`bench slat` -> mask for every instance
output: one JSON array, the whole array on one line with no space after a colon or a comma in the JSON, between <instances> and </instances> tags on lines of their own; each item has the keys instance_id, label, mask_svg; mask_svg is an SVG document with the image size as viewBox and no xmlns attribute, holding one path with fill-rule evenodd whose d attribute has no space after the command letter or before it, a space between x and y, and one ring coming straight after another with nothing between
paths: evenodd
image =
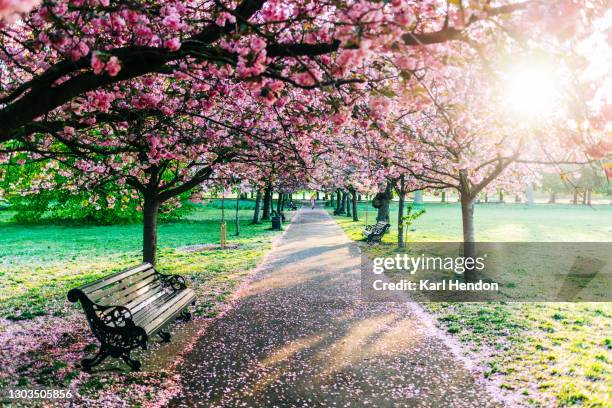
<instances>
[{"instance_id":1,"label":"bench slat","mask_svg":"<svg viewBox=\"0 0 612 408\"><path fill-rule=\"evenodd\" d=\"M105 277L86 285L81 286L79 289L89 296L93 292L128 277L145 271L152 268L151 264L145 263L134 268L130 268L125 270Z\"/></svg>"},{"instance_id":2,"label":"bench slat","mask_svg":"<svg viewBox=\"0 0 612 408\"><path fill-rule=\"evenodd\" d=\"M89 294L90 299L97 303L112 304L121 299L122 296L126 296L133 291L135 285L137 285L144 281L149 282L152 280L159 279L155 270L151 269L145 271L121 280L110 285L105 288L95 291Z\"/></svg>"},{"instance_id":3,"label":"bench slat","mask_svg":"<svg viewBox=\"0 0 612 408\"><path fill-rule=\"evenodd\" d=\"M172 317L176 315L182 310L190 304L195 298L195 294L192 290L188 288L180 291L173 304L154 320L147 324L144 328L147 333L152 333L165 325Z\"/></svg>"},{"instance_id":4,"label":"bench slat","mask_svg":"<svg viewBox=\"0 0 612 408\"><path fill-rule=\"evenodd\" d=\"M127 308L131 310L133 314L136 314L161 297L168 294L160 284L158 286L151 288L151 294L147 293L141 297L135 299L126 305Z\"/></svg>"},{"instance_id":5,"label":"bench slat","mask_svg":"<svg viewBox=\"0 0 612 408\"><path fill-rule=\"evenodd\" d=\"M149 304L140 311L134 318L135 322L140 326L144 326L157 317L162 314L166 307L170 307L175 301L178 297L182 295L183 290L175 293L166 293L164 296L160 297L153 302Z\"/></svg>"},{"instance_id":6,"label":"bench slat","mask_svg":"<svg viewBox=\"0 0 612 408\"><path fill-rule=\"evenodd\" d=\"M160 306L167 302L174 297L177 296L177 293L169 293L165 291L161 291L150 301L144 302L139 308L133 315L136 323L139 324L146 320L149 315L155 315Z\"/></svg>"},{"instance_id":7,"label":"bench slat","mask_svg":"<svg viewBox=\"0 0 612 408\"><path fill-rule=\"evenodd\" d=\"M150 276L149 280L145 281L140 284L136 284L129 288L129 292L121 292L115 296L106 298L104 302L106 304L117 304L128 307L131 311L133 309L129 306L134 300L139 299L141 303L148 298L154 296L157 292L161 290L161 281Z\"/></svg>"}]
</instances>

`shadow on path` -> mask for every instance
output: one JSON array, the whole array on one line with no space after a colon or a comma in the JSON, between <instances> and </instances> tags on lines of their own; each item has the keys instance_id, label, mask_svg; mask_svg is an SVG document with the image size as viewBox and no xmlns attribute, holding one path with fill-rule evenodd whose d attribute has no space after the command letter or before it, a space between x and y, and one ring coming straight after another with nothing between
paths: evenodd
<instances>
[{"instance_id":1,"label":"shadow on path","mask_svg":"<svg viewBox=\"0 0 612 408\"><path fill-rule=\"evenodd\" d=\"M212 324L188 355L179 371L182 377L183 395L171 402L173 406L238 407L366 406L385 407L488 407L500 406L452 353L443 341L424 328L420 317L403 303L367 303L360 300L360 258L358 250L324 210L302 209L234 308Z\"/></svg>"}]
</instances>

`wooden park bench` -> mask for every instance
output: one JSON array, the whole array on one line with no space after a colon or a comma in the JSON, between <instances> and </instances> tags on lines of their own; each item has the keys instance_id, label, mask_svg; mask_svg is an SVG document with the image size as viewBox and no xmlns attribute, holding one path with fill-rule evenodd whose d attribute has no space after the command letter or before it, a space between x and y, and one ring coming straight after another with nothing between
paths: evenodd
<instances>
[{"instance_id":1,"label":"wooden park bench","mask_svg":"<svg viewBox=\"0 0 612 408\"><path fill-rule=\"evenodd\" d=\"M195 292L186 286L184 278L178 275L167 275L157 272L151 264L144 263L138 266L107 276L96 281L70 290L67 296L70 302L80 301L93 334L101 343L98 354L92 358L86 358L81 361L82 370L87 370L105 360L109 356L122 359L135 371L140 370L141 362L130 357L130 352L139 347L146 349L147 343L153 335L157 334L165 342L170 341L170 332L163 330L173 318L179 317L188 322L192 315L186 310L188 306L195 303Z\"/></svg>"},{"instance_id":2,"label":"wooden park bench","mask_svg":"<svg viewBox=\"0 0 612 408\"><path fill-rule=\"evenodd\" d=\"M363 235L365 236L367 242L380 242L384 234L388 232L390 225L388 222L383 221L379 221L375 224L371 225L367 225L363 231Z\"/></svg>"}]
</instances>

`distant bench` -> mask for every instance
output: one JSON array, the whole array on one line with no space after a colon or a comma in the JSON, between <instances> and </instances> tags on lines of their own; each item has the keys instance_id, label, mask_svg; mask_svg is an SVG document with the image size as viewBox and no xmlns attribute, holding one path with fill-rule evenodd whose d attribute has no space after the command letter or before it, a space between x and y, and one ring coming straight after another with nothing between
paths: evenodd
<instances>
[{"instance_id":1,"label":"distant bench","mask_svg":"<svg viewBox=\"0 0 612 408\"><path fill-rule=\"evenodd\" d=\"M388 222L383 221L379 221L375 224L366 226L364 230L363 229L363 234L365 237L366 242L380 242L384 234L388 232L390 225Z\"/></svg>"},{"instance_id":2,"label":"distant bench","mask_svg":"<svg viewBox=\"0 0 612 408\"><path fill-rule=\"evenodd\" d=\"M135 371L140 370L141 362L130 357L130 351L139 347L146 350L149 339L155 334L159 335L164 342L170 341L170 333L162 329L173 319L179 316L186 321L192 317L187 310L188 305L195 303L195 292L186 286L184 278L178 275L167 275L157 272L151 264L144 263L138 266L107 276L96 281L70 290L67 296L69 301L74 302L80 301L93 334L102 343L96 357L83 359L80 366L86 371L99 364L109 356L122 359Z\"/></svg>"}]
</instances>

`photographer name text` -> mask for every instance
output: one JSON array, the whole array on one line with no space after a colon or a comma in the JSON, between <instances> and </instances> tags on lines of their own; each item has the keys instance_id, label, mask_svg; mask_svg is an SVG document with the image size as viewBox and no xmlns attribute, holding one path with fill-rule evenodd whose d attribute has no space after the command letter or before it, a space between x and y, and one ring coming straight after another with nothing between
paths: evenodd
<instances>
[{"instance_id":1,"label":"photographer name text","mask_svg":"<svg viewBox=\"0 0 612 408\"><path fill-rule=\"evenodd\" d=\"M396 282L387 282L380 280L373 280L373 289L379 291L499 291L499 285L495 282L485 282L481 280L474 282L465 282L450 279L434 282L427 279L422 279L417 281L403 280Z\"/></svg>"}]
</instances>

